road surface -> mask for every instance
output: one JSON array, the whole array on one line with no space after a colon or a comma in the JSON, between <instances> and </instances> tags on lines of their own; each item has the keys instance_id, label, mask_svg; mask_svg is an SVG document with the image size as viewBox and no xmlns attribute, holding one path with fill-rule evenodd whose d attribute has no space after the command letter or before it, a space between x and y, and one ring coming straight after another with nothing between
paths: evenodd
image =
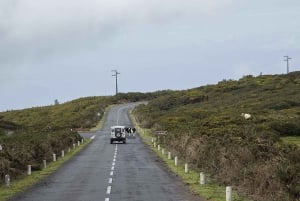
<instances>
[{"instance_id":1,"label":"road surface","mask_svg":"<svg viewBox=\"0 0 300 201\"><path fill-rule=\"evenodd\" d=\"M111 201L200 201L201 199L191 194L185 185L180 182L176 176L172 173L163 165L149 148L144 144L138 136L134 139L127 139L127 144L110 144L110 127L117 124L128 126L132 126L127 112L137 104L124 104L118 105L110 109L102 129L96 132L82 134L84 137L89 138L95 136L94 140L81 152L63 165L54 173L29 189L29 190L9 200L12 201Z\"/></svg>"}]
</instances>

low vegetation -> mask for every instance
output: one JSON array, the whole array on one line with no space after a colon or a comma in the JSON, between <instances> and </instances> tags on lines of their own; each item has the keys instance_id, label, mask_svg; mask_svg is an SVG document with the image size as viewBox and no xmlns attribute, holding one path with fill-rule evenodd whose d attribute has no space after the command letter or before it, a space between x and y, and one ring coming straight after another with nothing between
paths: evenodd
<instances>
[{"instance_id":1,"label":"low vegetation","mask_svg":"<svg viewBox=\"0 0 300 201\"><path fill-rule=\"evenodd\" d=\"M296 144L287 142L281 138L293 136L299 140L300 134L300 72L295 72L287 75L266 75L257 77L246 76L238 80L224 80L215 85L210 85L183 91L176 91L160 96L147 104L139 106L134 110L134 114L140 124L145 128L156 130L167 130L166 144L164 146L200 171L207 172L221 184L234 186L240 194L248 195L249 199L260 201L291 201L300 199L300 149ZM251 119L242 118L241 113L251 113Z\"/></svg>"}]
</instances>

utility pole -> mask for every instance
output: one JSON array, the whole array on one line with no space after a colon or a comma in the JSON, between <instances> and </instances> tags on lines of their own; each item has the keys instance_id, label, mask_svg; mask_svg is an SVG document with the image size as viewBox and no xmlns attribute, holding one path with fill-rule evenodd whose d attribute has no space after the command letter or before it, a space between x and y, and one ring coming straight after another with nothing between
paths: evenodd
<instances>
[{"instance_id":1,"label":"utility pole","mask_svg":"<svg viewBox=\"0 0 300 201\"><path fill-rule=\"evenodd\" d=\"M111 76L115 76L117 78L115 79L116 85L116 96L118 93L118 80L117 82L118 78L118 74L120 74L117 70L113 70L111 71L115 73Z\"/></svg>"},{"instance_id":2,"label":"utility pole","mask_svg":"<svg viewBox=\"0 0 300 201\"><path fill-rule=\"evenodd\" d=\"M289 72L289 60L291 59L293 59L288 56L283 56L287 59L283 60L287 62L287 75Z\"/></svg>"}]
</instances>

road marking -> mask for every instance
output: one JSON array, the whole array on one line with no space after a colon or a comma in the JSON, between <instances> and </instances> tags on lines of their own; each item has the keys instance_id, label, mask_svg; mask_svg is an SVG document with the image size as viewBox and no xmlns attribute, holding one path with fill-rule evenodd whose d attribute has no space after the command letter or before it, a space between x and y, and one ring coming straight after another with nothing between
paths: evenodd
<instances>
[{"instance_id":1,"label":"road marking","mask_svg":"<svg viewBox=\"0 0 300 201\"><path fill-rule=\"evenodd\" d=\"M94 135L89 139L94 140L96 136Z\"/></svg>"},{"instance_id":2,"label":"road marking","mask_svg":"<svg viewBox=\"0 0 300 201\"><path fill-rule=\"evenodd\" d=\"M108 186L107 189L106 194L111 194L111 186Z\"/></svg>"},{"instance_id":3,"label":"road marking","mask_svg":"<svg viewBox=\"0 0 300 201\"><path fill-rule=\"evenodd\" d=\"M109 195L111 194L111 189L112 189L111 185L113 181L112 175L113 177L115 168L116 163L116 159L118 150L118 147L116 143L115 150L115 151L112 164L110 175L111 176L108 181L109 185L110 184L107 188L106 194ZM109 198L105 198L105 201L109 201Z\"/></svg>"},{"instance_id":4,"label":"road marking","mask_svg":"<svg viewBox=\"0 0 300 201\"><path fill-rule=\"evenodd\" d=\"M111 178L110 177L108 183L111 184L112 184L113 179Z\"/></svg>"}]
</instances>

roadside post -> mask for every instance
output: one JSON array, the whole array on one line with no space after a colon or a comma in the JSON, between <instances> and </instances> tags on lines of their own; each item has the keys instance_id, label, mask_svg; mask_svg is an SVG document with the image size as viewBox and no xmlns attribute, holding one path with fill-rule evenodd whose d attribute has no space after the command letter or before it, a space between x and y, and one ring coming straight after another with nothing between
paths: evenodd
<instances>
[{"instance_id":1,"label":"roadside post","mask_svg":"<svg viewBox=\"0 0 300 201\"><path fill-rule=\"evenodd\" d=\"M7 173L5 176L5 183L6 187L10 187L10 177Z\"/></svg>"},{"instance_id":2,"label":"roadside post","mask_svg":"<svg viewBox=\"0 0 300 201\"><path fill-rule=\"evenodd\" d=\"M31 165L28 165L27 174L27 175L31 175L31 171L32 173L31 169Z\"/></svg>"},{"instance_id":3,"label":"roadside post","mask_svg":"<svg viewBox=\"0 0 300 201\"><path fill-rule=\"evenodd\" d=\"M226 201L232 201L231 197L232 195L232 187L231 186L227 186L226 189Z\"/></svg>"},{"instance_id":4,"label":"roadside post","mask_svg":"<svg viewBox=\"0 0 300 201\"><path fill-rule=\"evenodd\" d=\"M205 183L205 176L203 172L201 172L200 175L200 180L199 181L200 185L204 185Z\"/></svg>"},{"instance_id":5,"label":"roadside post","mask_svg":"<svg viewBox=\"0 0 300 201\"><path fill-rule=\"evenodd\" d=\"M47 161L45 160L43 160L43 164L44 168L47 168Z\"/></svg>"},{"instance_id":6,"label":"roadside post","mask_svg":"<svg viewBox=\"0 0 300 201\"><path fill-rule=\"evenodd\" d=\"M185 163L185 173L188 173L189 172L188 167L188 163Z\"/></svg>"}]
</instances>

